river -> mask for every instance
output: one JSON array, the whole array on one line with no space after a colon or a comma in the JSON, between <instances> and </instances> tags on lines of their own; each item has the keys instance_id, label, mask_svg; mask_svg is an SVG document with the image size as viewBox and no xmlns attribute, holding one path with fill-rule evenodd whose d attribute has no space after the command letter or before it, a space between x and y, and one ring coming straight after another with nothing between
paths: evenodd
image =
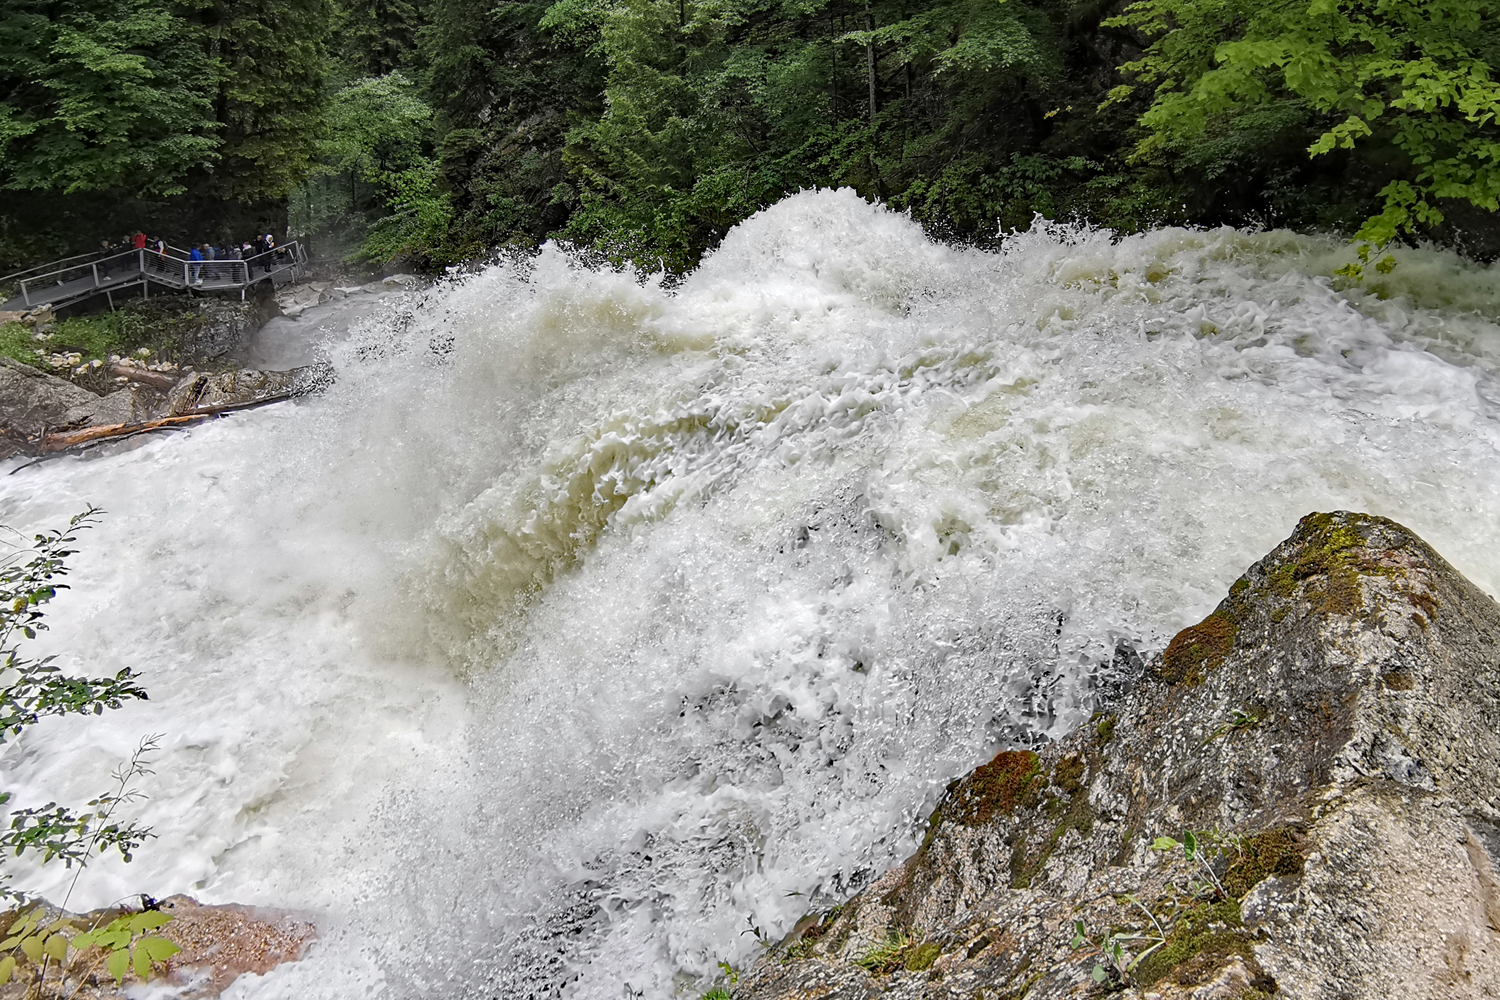
<instances>
[{"instance_id":1,"label":"river","mask_svg":"<svg viewBox=\"0 0 1500 1000\"><path fill-rule=\"evenodd\" d=\"M232 997L698 997L722 962L744 964L811 906L828 906L912 851L942 787L1004 745L1067 733L1175 632L1210 611L1236 576L1312 510L1355 509L1393 517L1420 533L1483 589L1500 594L1500 272L1436 250L1406 250L1373 290L1337 291L1333 271L1351 256L1336 240L1274 232L1161 230L1122 238L1081 227L1041 224L989 253L934 244L910 220L841 191L799 194L747 221L679 285L583 265L556 249L388 300L319 346L339 374L327 394L0 477L0 520L30 534L94 503L104 508L35 647L77 670L138 669L152 699L91 719L50 720L4 750L4 781L22 804L86 800L146 733L165 734L136 816L157 834L129 866L103 861L85 873L73 903L96 906L137 891L286 907L316 918L323 938L306 960L237 983ZM25 885L59 896L68 872L22 871Z\"/></svg>"}]
</instances>

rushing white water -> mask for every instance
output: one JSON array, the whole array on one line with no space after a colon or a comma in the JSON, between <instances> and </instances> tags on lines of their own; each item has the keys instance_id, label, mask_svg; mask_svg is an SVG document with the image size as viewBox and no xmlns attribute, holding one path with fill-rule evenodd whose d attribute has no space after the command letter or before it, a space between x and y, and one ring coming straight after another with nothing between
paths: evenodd
<instances>
[{"instance_id":1,"label":"rushing white water","mask_svg":"<svg viewBox=\"0 0 1500 1000\"><path fill-rule=\"evenodd\" d=\"M843 895L906 854L942 786L1006 742L1061 734L1088 716L1100 686L1214 605L1237 574L1311 510L1356 509L1392 516L1418 531L1483 588L1500 593L1500 273L1440 252L1407 252L1376 294L1332 291L1338 244L1294 235L1168 230L1116 240L1106 233L1043 225L990 254L931 244L911 222L840 191L799 195L744 223L678 288L578 265L555 250L402 299L327 348L340 379L324 397L239 415L178 436L24 470L0 482L0 520L28 531L60 523L89 501L107 508L39 645L81 670L137 666L153 698L97 719L48 721L5 750L2 778L22 802L86 799L145 732L166 734L140 817L158 833L134 864L91 867L73 900L92 905L140 890L297 908L319 920L324 940L307 960L236 984L237 997L697 997L721 960L744 963L810 905ZM58 895L66 874L47 870L29 884Z\"/></svg>"}]
</instances>

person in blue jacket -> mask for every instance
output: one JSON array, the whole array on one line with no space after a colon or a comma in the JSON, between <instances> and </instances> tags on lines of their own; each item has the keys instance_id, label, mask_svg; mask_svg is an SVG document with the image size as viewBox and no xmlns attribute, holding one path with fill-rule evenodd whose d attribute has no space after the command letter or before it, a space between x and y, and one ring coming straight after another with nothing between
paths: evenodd
<instances>
[{"instance_id":1,"label":"person in blue jacket","mask_svg":"<svg viewBox=\"0 0 1500 1000\"><path fill-rule=\"evenodd\" d=\"M201 275L203 256L198 246L194 245L191 249L189 256L191 280L191 284L202 284Z\"/></svg>"}]
</instances>

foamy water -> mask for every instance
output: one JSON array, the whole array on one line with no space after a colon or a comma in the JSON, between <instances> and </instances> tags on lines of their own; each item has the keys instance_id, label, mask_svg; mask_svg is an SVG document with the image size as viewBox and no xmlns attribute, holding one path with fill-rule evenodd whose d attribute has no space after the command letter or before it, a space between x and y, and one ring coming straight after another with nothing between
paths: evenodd
<instances>
[{"instance_id":1,"label":"foamy water","mask_svg":"<svg viewBox=\"0 0 1500 1000\"><path fill-rule=\"evenodd\" d=\"M0 766L21 803L89 798L145 732L166 734L140 817L158 833L133 864L91 867L73 901L91 906L137 891L290 907L318 919L324 940L307 960L236 984L234 997L698 997L721 961L744 964L812 905L832 903L909 853L942 786L1005 743L1061 735L1090 715L1100 688L1217 603L1231 581L1312 510L1355 509L1394 517L1420 533L1485 590L1500 594L1500 273L1441 253L1410 251L1376 292L1336 292L1328 275L1348 257L1335 242L1287 235L1167 230L1113 241L1107 233L1041 227L988 254L933 245L908 221L842 192L799 195L746 222L678 288L579 266L555 250L400 300L327 347L340 379L326 396L227 418L179 436L28 469L0 481L0 519L30 533L95 502L105 508L38 648L96 673L135 665L153 697L99 719L48 721L5 750ZM67 873L44 871L27 884L59 896Z\"/></svg>"}]
</instances>

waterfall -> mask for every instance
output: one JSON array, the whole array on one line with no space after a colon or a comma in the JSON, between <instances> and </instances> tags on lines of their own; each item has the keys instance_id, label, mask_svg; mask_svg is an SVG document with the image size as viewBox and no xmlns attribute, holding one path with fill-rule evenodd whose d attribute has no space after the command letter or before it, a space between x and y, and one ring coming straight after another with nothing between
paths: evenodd
<instances>
[{"instance_id":1,"label":"waterfall","mask_svg":"<svg viewBox=\"0 0 1500 1000\"><path fill-rule=\"evenodd\" d=\"M339 373L326 395L23 470L0 481L0 520L30 534L94 503L105 508L36 647L72 669L137 668L152 699L96 718L51 720L5 749L0 765L20 804L87 800L144 733L165 734L138 816L157 833L132 864L97 863L73 899L94 906L140 891L296 909L319 922L323 940L307 959L237 985L235 997L698 997L720 965L744 965L810 908L831 906L914 850L942 788L1001 746L1053 738L1077 726L1177 630L1207 614L1241 570L1313 510L1354 509L1396 518L1429 540L1482 588L1500 594L1500 272L1439 250L1400 250L1396 270L1350 290L1332 274L1350 255L1336 240L1277 232L1164 229L1132 236L1041 222L990 252L935 244L910 219L841 191L798 194L748 220L681 283L589 266L555 247L393 299L318 346ZM48 868L22 881L54 896L69 874Z\"/></svg>"}]
</instances>

